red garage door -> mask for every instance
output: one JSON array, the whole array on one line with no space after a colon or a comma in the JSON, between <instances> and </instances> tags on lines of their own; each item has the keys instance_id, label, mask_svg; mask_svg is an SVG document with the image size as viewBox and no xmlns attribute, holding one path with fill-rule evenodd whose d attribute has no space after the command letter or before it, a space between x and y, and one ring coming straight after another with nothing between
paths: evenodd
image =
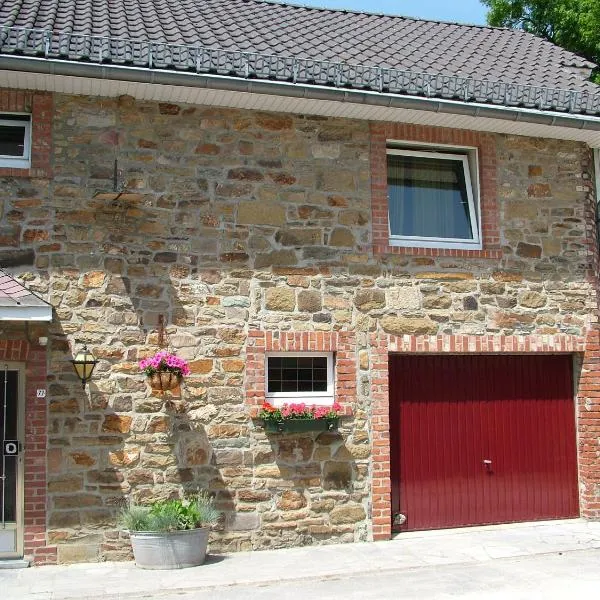
<instances>
[{"instance_id":1,"label":"red garage door","mask_svg":"<svg viewBox=\"0 0 600 600\"><path fill-rule=\"evenodd\" d=\"M390 357L390 412L392 455L392 507L394 513L407 517L400 530L419 530L472 525L574 517L579 515L576 452L575 419L572 378L572 357L564 355L416 356L395 355Z\"/></svg>"}]
</instances>

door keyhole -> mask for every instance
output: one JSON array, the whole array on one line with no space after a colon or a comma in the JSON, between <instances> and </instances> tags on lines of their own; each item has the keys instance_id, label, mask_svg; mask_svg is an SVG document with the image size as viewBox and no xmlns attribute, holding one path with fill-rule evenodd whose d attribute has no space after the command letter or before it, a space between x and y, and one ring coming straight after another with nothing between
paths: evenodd
<instances>
[{"instance_id":1,"label":"door keyhole","mask_svg":"<svg viewBox=\"0 0 600 600\"><path fill-rule=\"evenodd\" d=\"M493 472L492 467L492 460L488 459L484 459L483 462L484 466L485 464L486 471L490 474Z\"/></svg>"}]
</instances>

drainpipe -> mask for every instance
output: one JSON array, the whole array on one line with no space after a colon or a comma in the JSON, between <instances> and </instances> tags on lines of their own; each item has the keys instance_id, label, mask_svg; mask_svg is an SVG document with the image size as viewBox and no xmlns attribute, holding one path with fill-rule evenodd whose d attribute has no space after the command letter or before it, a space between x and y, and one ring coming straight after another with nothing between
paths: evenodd
<instances>
[{"instance_id":1,"label":"drainpipe","mask_svg":"<svg viewBox=\"0 0 600 600\"><path fill-rule=\"evenodd\" d=\"M596 229L597 243L600 249L600 149L594 147L593 151L594 159L594 171L595 175L594 182L595 183L594 187L596 203Z\"/></svg>"}]
</instances>

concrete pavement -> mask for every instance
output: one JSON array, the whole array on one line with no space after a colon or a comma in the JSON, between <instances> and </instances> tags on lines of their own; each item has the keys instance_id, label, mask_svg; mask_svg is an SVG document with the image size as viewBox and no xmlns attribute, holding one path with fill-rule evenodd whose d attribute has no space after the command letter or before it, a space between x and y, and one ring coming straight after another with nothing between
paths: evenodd
<instances>
[{"instance_id":1,"label":"concrete pavement","mask_svg":"<svg viewBox=\"0 0 600 600\"><path fill-rule=\"evenodd\" d=\"M133 563L99 563L0 571L0 597L12 600L68 600L79 599L132 600L136 598L169 598L190 599L196 597L236 597L235 586L239 587L240 598L259 597L257 590L285 586L290 589L318 584L327 587L327 581L357 579L349 591L360 589L361 584L369 588L369 578L398 584L398 590L408 590L409 580L423 578L429 571L437 573L441 570L467 575L467 582L497 572L501 563L514 565L518 571L520 563L530 562L543 570L542 564L553 558L576 569L581 559L598 564L600 557L600 524L577 520L551 522L404 534L391 541L240 553L209 557L206 564L200 567L174 571L147 571L136 568ZM561 560L569 553L568 560Z\"/></svg>"}]
</instances>

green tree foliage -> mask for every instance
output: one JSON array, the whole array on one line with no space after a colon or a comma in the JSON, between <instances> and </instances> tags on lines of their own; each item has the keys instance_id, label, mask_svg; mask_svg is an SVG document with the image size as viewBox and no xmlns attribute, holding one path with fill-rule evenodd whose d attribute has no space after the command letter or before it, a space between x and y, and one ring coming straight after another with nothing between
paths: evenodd
<instances>
[{"instance_id":1,"label":"green tree foliage","mask_svg":"<svg viewBox=\"0 0 600 600\"><path fill-rule=\"evenodd\" d=\"M487 20L490 25L522 29L546 39L595 63L600 65L600 0L480 0L488 9ZM595 81L600 84L600 73L596 72Z\"/></svg>"}]
</instances>

